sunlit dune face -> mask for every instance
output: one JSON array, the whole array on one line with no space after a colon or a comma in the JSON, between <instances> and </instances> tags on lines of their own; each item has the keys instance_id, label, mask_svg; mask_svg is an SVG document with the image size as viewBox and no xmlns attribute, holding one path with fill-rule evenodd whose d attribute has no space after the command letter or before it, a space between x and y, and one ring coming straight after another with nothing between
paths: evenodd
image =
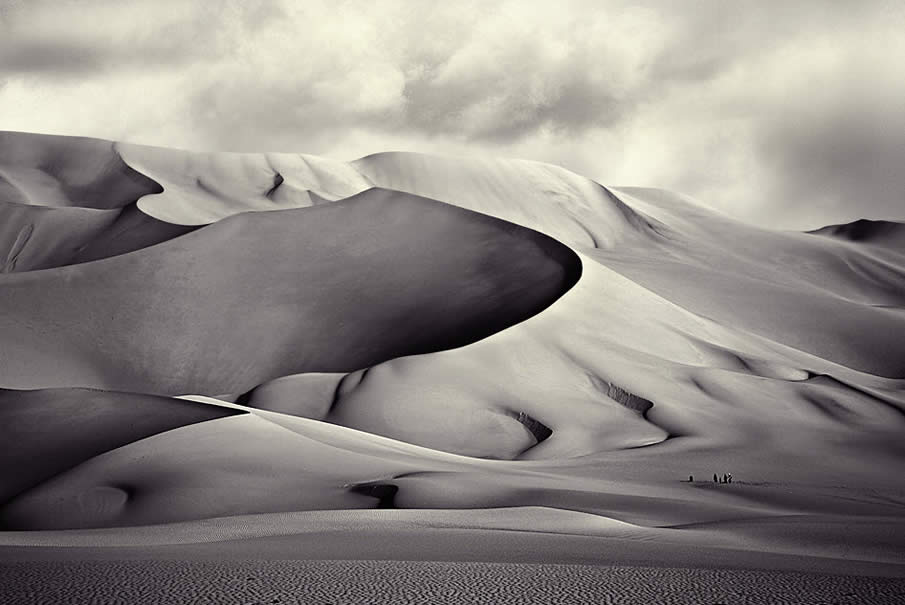
<instances>
[{"instance_id":1,"label":"sunlit dune face","mask_svg":"<svg viewBox=\"0 0 905 605\"><path fill-rule=\"evenodd\" d=\"M552 430L526 412L501 403L492 403L480 393L481 386L459 375L460 380L445 380L437 376L438 367L420 356L395 360L343 375L301 375L285 378L255 390L245 401L249 406L314 418L427 447L461 455L498 459L515 459L552 435ZM441 367L438 372L455 378L455 367Z\"/></svg>"},{"instance_id":2,"label":"sunlit dune face","mask_svg":"<svg viewBox=\"0 0 905 605\"><path fill-rule=\"evenodd\" d=\"M284 377L261 385L239 402L254 407L316 419L443 451L483 458L531 460L581 456L655 444L667 439L670 431L647 417L652 408L666 409L670 402L646 400L624 388L618 378L622 372L631 377L631 364L593 369L578 358L540 338L527 325L465 347L430 354L402 357L346 374L302 374Z\"/></svg>"},{"instance_id":3,"label":"sunlit dune face","mask_svg":"<svg viewBox=\"0 0 905 605\"><path fill-rule=\"evenodd\" d=\"M417 370L425 370L425 361L420 358L396 360L349 374L338 385L333 405L326 421L457 454L488 458L511 459L519 456L550 434L525 413L490 403L471 387L465 375L454 381L441 381Z\"/></svg>"}]
</instances>

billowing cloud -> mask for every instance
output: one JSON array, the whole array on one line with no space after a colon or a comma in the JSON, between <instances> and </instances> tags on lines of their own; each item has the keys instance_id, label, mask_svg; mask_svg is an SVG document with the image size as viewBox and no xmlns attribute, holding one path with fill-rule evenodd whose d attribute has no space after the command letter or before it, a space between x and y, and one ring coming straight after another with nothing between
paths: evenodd
<instances>
[{"instance_id":1,"label":"billowing cloud","mask_svg":"<svg viewBox=\"0 0 905 605\"><path fill-rule=\"evenodd\" d=\"M389 149L516 156L558 163L605 183L659 186L681 190L739 218L779 227L804 228L862 217L905 219L905 131L900 104L904 96L905 8L898 2L845 3L815 2L739 4L704 0L692 3L577 0L557 3L526 1L437 3L417 0L270 2L60 1L7 3L0 12L0 128L85 135L188 148L301 151L347 158Z\"/></svg>"}]
</instances>

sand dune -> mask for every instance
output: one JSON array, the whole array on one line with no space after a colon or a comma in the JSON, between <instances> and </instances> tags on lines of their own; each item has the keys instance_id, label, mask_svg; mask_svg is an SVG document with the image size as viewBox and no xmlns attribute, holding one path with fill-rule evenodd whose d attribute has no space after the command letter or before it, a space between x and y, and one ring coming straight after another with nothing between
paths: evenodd
<instances>
[{"instance_id":1,"label":"sand dune","mask_svg":"<svg viewBox=\"0 0 905 605\"><path fill-rule=\"evenodd\" d=\"M162 190L145 196L139 202L139 208L145 213L160 220L179 225L204 225L241 212L277 210L318 205L320 199L331 201L349 197L373 187L370 181L346 163L302 154L238 154L191 152L119 143L116 148L129 165L162 185Z\"/></svg>"},{"instance_id":2,"label":"sand dune","mask_svg":"<svg viewBox=\"0 0 905 605\"><path fill-rule=\"evenodd\" d=\"M416 196L374 189L341 202L315 208L239 214L184 236L137 253L47 271L11 274L0 277L6 296L0 300L3 354L0 385L12 389L79 386L168 394L241 392L274 377L306 371L349 371L399 356L461 346L518 322L548 306L576 281L581 263L569 249L539 233Z\"/></svg>"},{"instance_id":3,"label":"sand dune","mask_svg":"<svg viewBox=\"0 0 905 605\"><path fill-rule=\"evenodd\" d=\"M654 233L660 226L619 200L611 191L588 179L557 166L521 160L456 158L412 153L379 153L355 161L351 164L376 185L437 199L542 231L573 247L613 248L625 241Z\"/></svg>"},{"instance_id":4,"label":"sand dune","mask_svg":"<svg viewBox=\"0 0 905 605\"><path fill-rule=\"evenodd\" d=\"M0 202L0 257L4 262L0 272L7 273L28 271L58 267L111 257L147 247L190 232L193 228L159 221L138 210L134 203L119 209L95 209L76 207L51 208Z\"/></svg>"},{"instance_id":5,"label":"sand dune","mask_svg":"<svg viewBox=\"0 0 905 605\"><path fill-rule=\"evenodd\" d=\"M0 441L16 446L1 466L8 471L0 506L0 541L0 553L109 553L106 549L170 548L207 557L204 545L214 539L231 551L295 557L301 548L329 559L370 535L376 542L354 551L363 557L491 559L600 561L609 553L633 564L716 566L724 560L792 569L901 575L905 483L898 471L905 457L905 271L898 222L861 222L805 233L768 231L721 216L684 196L655 189L606 187L561 168L533 162L384 152L348 163L296 154L231 154L179 151L91 140L7 133L0 137L0 292L0 388L57 390L1 392ZM713 483L712 475L732 472L733 484Z\"/></svg>"},{"instance_id":6,"label":"sand dune","mask_svg":"<svg viewBox=\"0 0 905 605\"><path fill-rule=\"evenodd\" d=\"M149 436L182 426L237 414L242 411L221 406L204 405L184 400L129 393L115 393L83 389L52 389L33 391L18 391L0 390L0 421L3 425L5 454L0 460L0 501L6 501L50 478L98 455Z\"/></svg>"},{"instance_id":7,"label":"sand dune","mask_svg":"<svg viewBox=\"0 0 905 605\"><path fill-rule=\"evenodd\" d=\"M26 133L0 131L0 198L3 202L52 207L78 207L100 209L120 208L134 202L143 196L162 191L160 185L124 162L114 143L97 139L78 137L49 136Z\"/></svg>"},{"instance_id":8,"label":"sand dune","mask_svg":"<svg viewBox=\"0 0 905 605\"><path fill-rule=\"evenodd\" d=\"M815 234L835 237L855 242L887 247L901 251L905 250L905 223L889 221L860 219L846 224L831 225L808 232Z\"/></svg>"}]
</instances>

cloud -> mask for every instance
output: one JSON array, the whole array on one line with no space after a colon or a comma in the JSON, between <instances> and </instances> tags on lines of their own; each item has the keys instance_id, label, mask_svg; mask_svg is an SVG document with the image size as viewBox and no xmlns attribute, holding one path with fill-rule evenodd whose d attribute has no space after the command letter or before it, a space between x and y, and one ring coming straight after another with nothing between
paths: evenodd
<instances>
[{"instance_id":1,"label":"cloud","mask_svg":"<svg viewBox=\"0 0 905 605\"><path fill-rule=\"evenodd\" d=\"M653 13L634 9L590 19L584 14L560 13L556 6L548 6L546 14L530 13L531 19L520 19L514 4L476 24L464 43L449 50L442 60L426 64L406 81L406 125L430 133L459 133L476 140L513 141L543 130L558 131L565 135L573 135L587 128L611 126L629 110L645 77L647 59L657 52L663 26Z\"/></svg>"},{"instance_id":2,"label":"cloud","mask_svg":"<svg viewBox=\"0 0 905 605\"><path fill-rule=\"evenodd\" d=\"M166 67L182 69L198 61L214 62L231 48L234 39L258 28L276 13L270 7L257 7L232 1L217 3L185 3L172 0L127 2L105 2L97 0L62 0L51 2L35 0L8 5L0 21L0 73L7 75L44 75L61 78L71 75L81 78L102 75L106 72Z\"/></svg>"},{"instance_id":3,"label":"cloud","mask_svg":"<svg viewBox=\"0 0 905 605\"><path fill-rule=\"evenodd\" d=\"M843 3L806 2L747 5L714 1L650 3L643 8L627 1L421 3L414 1L346 2L115 2L109 1L7 3L0 17L0 128L78 134L189 148L301 151L347 158L387 149L505 155L559 163L606 183L660 186L684 191L740 218L779 227L804 228L866 215L905 219L901 113L895 105L905 92L896 67L905 57L905 8L894 2L862 3L856 12Z\"/></svg>"},{"instance_id":4,"label":"cloud","mask_svg":"<svg viewBox=\"0 0 905 605\"><path fill-rule=\"evenodd\" d=\"M815 40L805 49L799 49L796 64L808 66L795 81L783 83L783 98L774 99L773 114L776 118L766 123L755 138L757 149L776 199L773 206L790 205L804 220L814 207L822 208L838 222L861 218L905 217L905 114L902 110L902 101L905 97L905 81L890 71L890 58L905 57L905 38L876 32L872 43L864 46L837 44L838 38Z\"/></svg>"},{"instance_id":5,"label":"cloud","mask_svg":"<svg viewBox=\"0 0 905 605\"><path fill-rule=\"evenodd\" d=\"M19 41L12 43L9 39L5 39L0 45L0 70L23 73L47 72L79 74L96 70L102 65L103 54L92 48L56 43L52 41L41 42L33 41Z\"/></svg>"}]
</instances>

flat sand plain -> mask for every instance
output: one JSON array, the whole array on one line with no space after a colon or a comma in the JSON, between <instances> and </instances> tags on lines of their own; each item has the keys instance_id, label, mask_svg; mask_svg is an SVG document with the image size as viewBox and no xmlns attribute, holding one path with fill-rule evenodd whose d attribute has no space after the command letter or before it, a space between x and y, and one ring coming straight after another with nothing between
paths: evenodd
<instances>
[{"instance_id":1,"label":"flat sand plain","mask_svg":"<svg viewBox=\"0 0 905 605\"><path fill-rule=\"evenodd\" d=\"M387 561L360 560L356 561L142 561L25 562L0 564L0 582L4 587L0 603L51 605L156 603L160 605L185 603L253 605L276 604L325 605L387 603L428 604L623 604L723 603L742 604L887 604L905 602L905 580L783 572L647 567L595 566L568 564L536 564Z\"/></svg>"}]
</instances>

